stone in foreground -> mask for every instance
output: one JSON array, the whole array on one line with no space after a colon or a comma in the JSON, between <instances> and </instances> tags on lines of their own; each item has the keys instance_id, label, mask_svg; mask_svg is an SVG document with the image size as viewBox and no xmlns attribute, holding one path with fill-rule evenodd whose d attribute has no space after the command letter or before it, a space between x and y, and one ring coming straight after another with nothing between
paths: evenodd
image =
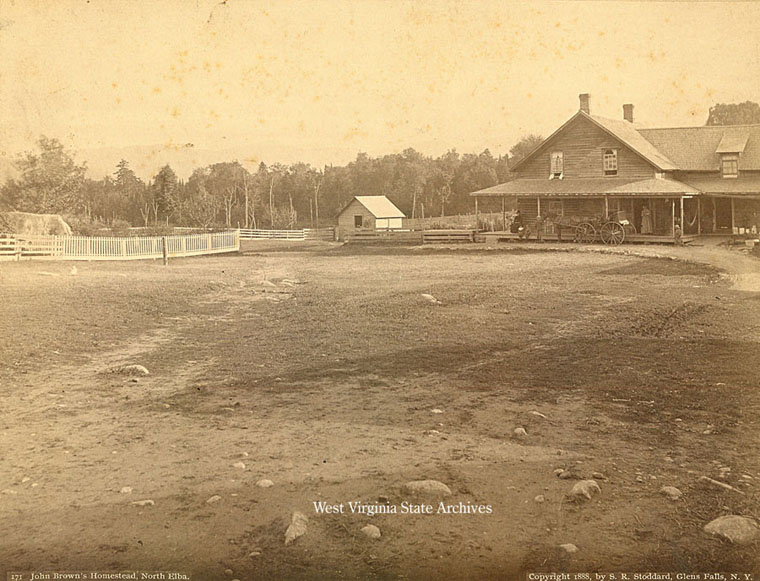
<instances>
[{"instance_id":1,"label":"stone in foreground","mask_svg":"<svg viewBox=\"0 0 760 581\"><path fill-rule=\"evenodd\" d=\"M292 514L291 523L285 533L285 545L289 545L291 543L297 538L305 534L307 529L308 518L303 514L297 511Z\"/></svg>"},{"instance_id":2,"label":"stone in foreground","mask_svg":"<svg viewBox=\"0 0 760 581\"><path fill-rule=\"evenodd\" d=\"M756 522L752 519L736 515L727 515L715 519L706 525L703 530L708 533L725 539L731 542L739 545L743 545L751 543L757 538L760 531Z\"/></svg>"},{"instance_id":3,"label":"stone in foreground","mask_svg":"<svg viewBox=\"0 0 760 581\"><path fill-rule=\"evenodd\" d=\"M449 487L439 481L433 480L422 480L418 481L411 481L404 484L403 488L405 492L415 494L421 494L435 496L446 496L451 495L451 491Z\"/></svg>"},{"instance_id":4,"label":"stone in foreground","mask_svg":"<svg viewBox=\"0 0 760 581\"><path fill-rule=\"evenodd\" d=\"M374 539L379 539L381 536L381 532L379 528L374 525L369 524L364 527L361 530L362 533L369 538Z\"/></svg>"},{"instance_id":5,"label":"stone in foreground","mask_svg":"<svg viewBox=\"0 0 760 581\"><path fill-rule=\"evenodd\" d=\"M598 484L595 480L583 480L576 483L570 491L570 497L574 499L580 500L584 499L591 500L593 494L602 492Z\"/></svg>"}]
</instances>

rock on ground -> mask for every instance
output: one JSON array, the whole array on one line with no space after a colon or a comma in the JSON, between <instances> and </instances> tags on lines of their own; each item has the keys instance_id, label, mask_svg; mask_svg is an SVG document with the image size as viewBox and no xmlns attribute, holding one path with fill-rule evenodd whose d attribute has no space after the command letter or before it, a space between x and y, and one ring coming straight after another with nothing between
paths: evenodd
<instances>
[{"instance_id":1,"label":"rock on ground","mask_svg":"<svg viewBox=\"0 0 760 581\"><path fill-rule=\"evenodd\" d=\"M725 538L733 543L742 545L751 543L758 537L759 531L757 523L752 519L736 515L727 515L715 519L709 523L704 527L704 531L710 534Z\"/></svg>"},{"instance_id":2,"label":"rock on ground","mask_svg":"<svg viewBox=\"0 0 760 581\"><path fill-rule=\"evenodd\" d=\"M215 495L207 499L206 503L208 504L212 504L217 502L221 500L221 496L217 495Z\"/></svg>"},{"instance_id":3,"label":"rock on ground","mask_svg":"<svg viewBox=\"0 0 760 581\"><path fill-rule=\"evenodd\" d=\"M155 502L152 500L148 499L148 500L135 501L129 504L135 506L143 507L148 506L154 506Z\"/></svg>"},{"instance_id":4,"label":"rock on ground","mask_svg":"<svg viewBox=\"0 0 760 581\"><path fill-rule=\"evenodd\" d=\"M527 433L525 429L521 427L520 427L513 429L513 435L516 437L527 437Z\"/></svg>"},{"instance_id":5,"label":"rock on ground","mask_svg":"<svg viewBox=\"0 0 760 581\"><path fill-rule=\"evenodd\" d=\"M578 548L574 544L568 543L566 544L559 545L560 549L564 550L567 553L574 553L578 552Z\"/></svg>"},{"instance_id":6,"label":"rock on ground","mask_svg":"<svg viewBox=\"0 0 760 581\"><path fill-rule=\"evenodd\" d=\"M133 364L129 364L127 365L122 365L111 369L111 372L123 375L136 376L145 376L149 375L148 369L141 365Z\"/></svg>"},{"instance_id":7,"label":"rock on ground","mask_svg":"<svg viewBox=\"0 0 760 581\"><path fill-rule=\"evenodd\" d=\"M240 461L235 463L232 466L239 469L245 470L246 466L243 462Z\"/></svg>"},{"instance_id":8,"label":"rock on ground","mask_svg":"<svg viewBox=\"0 0 760 581\"><path fill-rule=\"evenodd\" d=\"M433 480L422 480L420 481L412 481L405 483L403 487L404 491L414 494L421 494L443 496L451 495L451 491L449 487L439 481Z\"/></svg>"},{"instance_id":9,"label":"rock on ground","mask_svg":"<svg viewBox=\"0 0 760 581\"><path fill-rule=\"evenodd\" d=\"M381 531L377 526L369 524L362 528L361 531L366 537L373 539L379 539L381 536Z\"/></svg>"},{"instance_id":10,"label":"rock on ground","mask_svg":"<svg viewBox=\"0 0 760 581\"><path fill-rule=\"evenodd\" d=\"M266 488L272 487L274 485L273 481L272 481L268 479L259 479L255 484L257 487Z\"/></svg>"},{"instance_id":11,"label":"rock on ground","mask_svg":"<svg viewBox=\"0 0 760 581\"><path fill-rule=\"evenodd\" d=\"M672 501L676 501L680 499L683 493L678 488L670 486L663 486L660 490L661 493L666 496Z\"/></svg>"},{"instance_id":12,"label":"rock on ground","mask_svg":"<svg viewBox=\"0 0 760 581\"><path fill-rule=\"evenodd\" d=\"M536 495L538 496L534 497L534 501L538 503L542 503L545 502L545 498L544 495Z\"/></svg>"},{"instance_id":13,"label":"rock on ground","mask_svg":"<svg viewBox=\"0 0 760 581\"><path fill-rule=\"evenodd\" d=\"M285 534L285 545L289 545L291 543L297 538L303 535L307 532L307 528L308 518L303 514L297 511L292 513L291 523L288 527Z\"/></svg>"},{"instance_id":14,"label":"rock on ground","mask_svg":"<svg viewBox=\"0 0 760 581\"><path fill-rule=\"evenodd\" d=\"M583 480L576 483L570 491L570 496L575 499L581 499L585 498L591 500L593 493L601 493L601 490L598 484L595 480Z\"/></svg>"}]
</instances>

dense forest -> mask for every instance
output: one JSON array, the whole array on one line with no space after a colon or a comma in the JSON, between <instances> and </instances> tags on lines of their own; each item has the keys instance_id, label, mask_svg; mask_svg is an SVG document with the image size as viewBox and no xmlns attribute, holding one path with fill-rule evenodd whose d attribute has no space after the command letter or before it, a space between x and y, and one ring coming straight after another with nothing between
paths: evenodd
<instances>
[{"instance_id":1,"label":"dense forest","mask_svg":"<svg viewBox=\"0 0 760 581\"><path fill-rule=\"evenodd\" d=\"M180 180L170 166L166 164L150 181L144 182L131 170L128 160L121 160L110 175L96 181L86 177L86 165L76 163L72 154L58 140L42 136L37 142L37 151L25 153L14 162L20 176L6 182L0 190L0 204L3 208L29 212L62 214L80 232L106 227L121 229L131 226L167 225L201 227L289 228L331 226L339 210L356 195L387 195L410 217L438 216L472 212L473 202L469 193L507 180L510 156L494 156L487 150L479 154L460 154L453 150L437 158L426 156L412 149L375 158L362 153L345 166L327 166L319 170L305 163L261 165L253 173L234 160L196 169L186 180ZM541 140L536 136L528 136L511 149L511 159L522 156Z\"/></svg>"}]
</instances>

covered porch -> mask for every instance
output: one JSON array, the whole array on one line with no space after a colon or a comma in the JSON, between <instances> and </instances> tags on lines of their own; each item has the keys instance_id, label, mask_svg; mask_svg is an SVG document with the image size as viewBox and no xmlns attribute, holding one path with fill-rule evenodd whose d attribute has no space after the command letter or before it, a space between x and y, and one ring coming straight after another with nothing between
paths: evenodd
<instances>
[{"instance_id":1,"label":"covered porch","mask_svg":"<svg viewBox=\"0 0 760 581\"><path fill-rule=\"evenodd\" d=\"M510 216L518 209L530 239L566 241L579 240L589 242L595 240L591 235L580 236L578 230L595 231L599 240L618 244L619 237L611 242L609 236L598 235L603 229L618 228L624 231L623 241L645 243L687 243L702 233L700 192L689 186L673 180L654 178L645 180L622 182L616 179L558 180L519 179L473 193L477 215L479 211L478 198L500 198L503 216L503 231L481 232L481 237L493 241L518 239L526 236L511 231L508 226Z\"/></svg>"}]
</instances>

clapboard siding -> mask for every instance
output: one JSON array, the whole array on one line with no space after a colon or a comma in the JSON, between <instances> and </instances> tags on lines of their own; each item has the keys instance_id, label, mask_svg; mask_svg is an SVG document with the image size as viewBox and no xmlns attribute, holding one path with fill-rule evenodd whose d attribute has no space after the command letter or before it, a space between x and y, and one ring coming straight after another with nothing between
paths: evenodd
<instances>
[{"instance_id":1,"label":"clapboard siding","mask_svg":"<svg viewBox=\"0 0 760 581\"><path fill-rule=\"evenodd\" d=\"M631 150L587 119L579 117L550 141L516 172L520 178L548 179L550 172L550 155L552 151L562 151L564 158L564 179L581 178L595 178L604 177L602 161L603 150L609 148L618 149L618 177L633 178L645 178L654 177L655 168Z\"/></svg>"},{"instance_id":2,"label":"clapboard siding","mask_svg":"<svg viewBox=\"0 0 760 581\"><path fill-rule=\"evenodd\" d=\"M362 229L375 230L376 219L374 215L362 204L358 201L354 199L341 213L338 217L339 240L343 240L347 234L355 230L354 216L361 215L363 218L363 224Z\"/></svg>"}]
</instances>

